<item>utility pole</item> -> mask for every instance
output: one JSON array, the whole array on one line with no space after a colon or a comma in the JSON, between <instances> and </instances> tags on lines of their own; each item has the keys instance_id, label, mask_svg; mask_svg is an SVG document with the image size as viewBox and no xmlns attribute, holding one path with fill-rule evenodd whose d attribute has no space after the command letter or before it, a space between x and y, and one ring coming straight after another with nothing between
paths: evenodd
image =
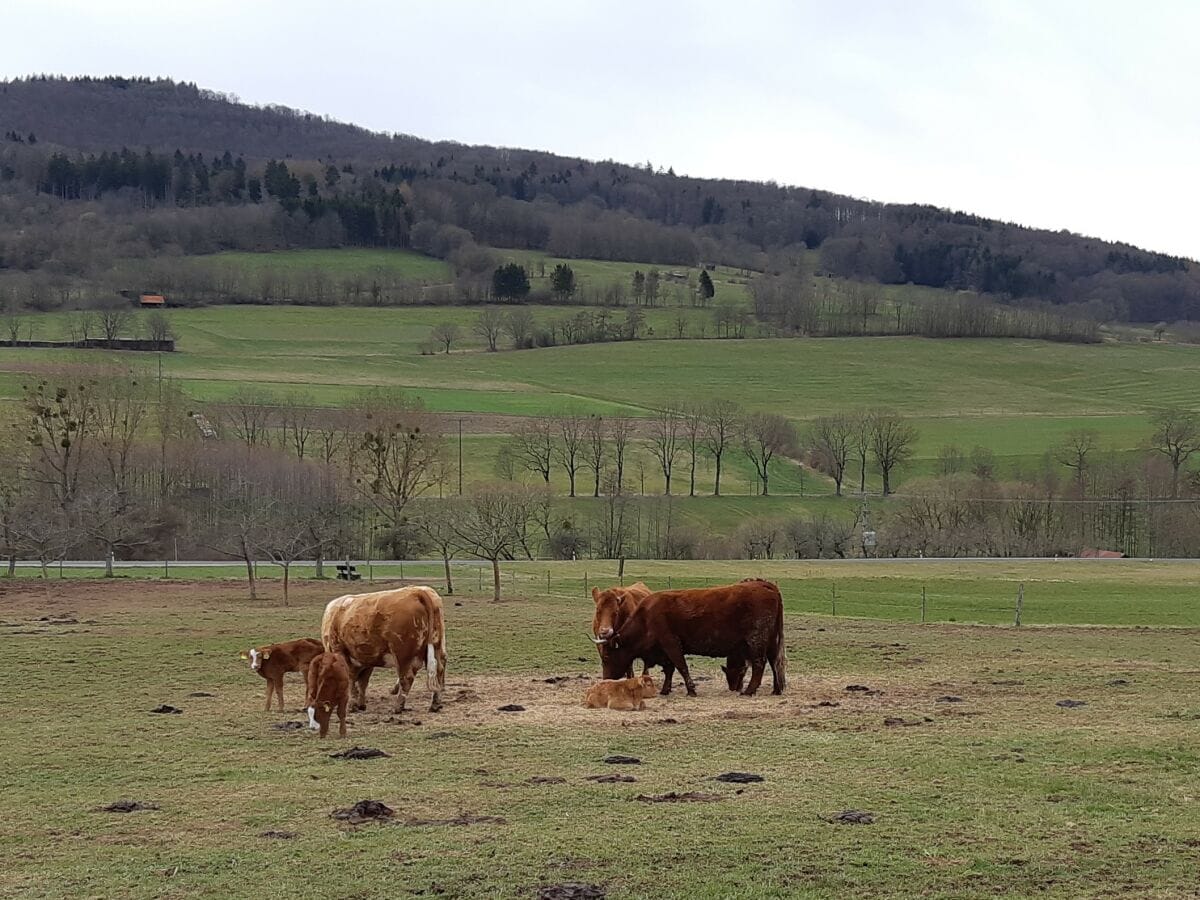
<instances>
[{"instance_id":1,"label":"utility pole","mask_svg":"<svg viewBox=\"0 0 1200 900\"><path fill-rule=\"evenodd\" d=\"M463 420L460 416L458 420L458 493L461 497L463 493L463 439L462 426Z\"/></svg>"}]
</instances>

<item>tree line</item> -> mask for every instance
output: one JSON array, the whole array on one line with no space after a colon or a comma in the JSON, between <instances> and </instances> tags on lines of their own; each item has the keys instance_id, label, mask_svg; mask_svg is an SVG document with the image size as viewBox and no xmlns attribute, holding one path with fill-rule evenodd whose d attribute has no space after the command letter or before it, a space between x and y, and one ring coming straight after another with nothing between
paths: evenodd
<instances>
[{"instance_id":1,"label":"tree line","mask_svg":"<svg viewBox=\"0 0 1200 900\"><path fill-rule=\"evenodd\" d=\"M296 110L246 107L225 96L166 80L36 78L0 83L0 123L11 138L0 143L0 193L17 201L0 205L2 265L30 270L47 268L50 259L84 274L101 271L119 252L138 248L147 256L158 239L180 248L196 246L196 233L218 221L217 243L248 249L244 216L226 214L229 207L270 206L264 242L274 246L435 246L465 234L475 245L538 249L565 256L690 265L705 261L773 272L772 256L802 249L818 252L821 271L841 277L980 292L1003 299L1087 306L1098 320L1169 321L1200 318L1200 273L1192 261L1068 233L1039 230L927 206L876 203L806 188L681 176L669 168L588 161L529 151L426 142L409 136L376 134ZM90 215L87 230L47 228L49 218L75 222ZM196 228L157 214L167 202ZM245 186L238 191L237 159L245 162ZM54 203L37 209L39 185ZM122 147L147 147L155 162ZM234 171L223 167L227 151Z\"/></svg>"}]
</instances>

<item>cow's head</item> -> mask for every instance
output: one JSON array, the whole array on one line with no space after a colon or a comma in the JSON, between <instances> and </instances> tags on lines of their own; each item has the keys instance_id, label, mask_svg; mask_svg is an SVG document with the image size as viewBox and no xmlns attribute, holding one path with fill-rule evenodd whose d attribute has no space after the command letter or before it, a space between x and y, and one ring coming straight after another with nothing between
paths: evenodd
<instances>
[{"instance_id":1,"label":"cow's head","mask_svg":"<svg viewBox=\"0 0 1200 900\"><path fill-rule=\"evenodd\" d=\"M628 645L627 640L623 639L620 633L616 632L603 641L596 640L601 657L603 679L621 679L627 677L630 671L635 654Z\"/></svg>"},{"instance_id":2,"label":"cow's head","mask_svg":"<svg viewBox=\"0 0 1200 900\"><path fill-rule=\"evenodd\" d=\"M241 652L240 658L250 662L250 668L254 671L260 671L263 662L269 659L271 655L271 649L268 647L252 648Z\"/></svg>"},{"instance_id":3,"label":"cow's head","mask_svg":"<svg viewBox=\"0 0 1200 900\"><path fill-rule=\"evenodd\" d=\"M323 702L307 708L310 729L319 731L321 738L326 735L333 708L333 704L329 702Z\"/></svg>"},{"instance_id":4,"label":"cow's head","mask_svg":"<svg viewBox=\"0 0 1200 900\"><path fill-rule=\"evenodd\" d=\"M657 686L652 676L647 673L640 676L639 680L642 698L648 698L653 697L657 691Z\"/></svg>"},{"instance_id":5,"label":"cow's head","mask_svg":"<svg viewBox=\"0 0 1200 900\"><path fill-rule=\"evenodd\" d=\"M729 659L727 664L720 667L725 674L729 690L734 691L740 691L743 686L744 678L747 667L747 663L743 660L739 660Z\"/></svg>"}]
</instances>

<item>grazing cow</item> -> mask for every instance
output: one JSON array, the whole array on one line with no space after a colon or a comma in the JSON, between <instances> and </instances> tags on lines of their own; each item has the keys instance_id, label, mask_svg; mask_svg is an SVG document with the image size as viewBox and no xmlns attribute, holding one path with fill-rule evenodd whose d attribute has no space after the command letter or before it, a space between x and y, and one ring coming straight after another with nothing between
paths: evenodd
<instances>
[{"instance_id":1,"label":"grazing cow","mask_svg":"<svg viewBox=\"0 0 1200 900\"><path fill-rule=\"evenodd\" d=\"M592 594L595 606L593 621L593 639L603 663L606 651L606 641L628 618L639 603L653 591L641 581L627 587L613 587L603 591L593 587ZM622 677L633 677L632 663ZM649 667L649 662L644 662L644 673Z\"/></svg>"},{"instance_id":2,"label":"grazing cow","mask_svg":"<svg viewBox=\"0 0 1200 900\"><path fill-rule=\"evenodd\" d=\"M319 731L321 739L327 735L331 714L336 709L339 720L339 737L346 737L346 720L351 681L348 667L342 654L324 652L313 658L309 667L307 696L305 701L309 718L309 728Z\"/></svg>"},{"instance_id":3,"label":"grazing cow","mask_svg":"<svg viewBox=\"0 0 1200 900\"><path fill-rule=\"evenodd\" d=\"M727 658L727 677L731 687L742 678L730 676L730 671L749 664L752 675L742 694L755 695L767 664L771 664L774 694L782 693L785 685L786 659L781 595L776 584L755 579L736 584L706 589L662 591L649 595L637 608L621 628L608 639L604 670L605 678L620 677L635 658L653 659L664 658L683 676L689 697L696 693L686 662L686 653ZM667 669L661 694L670 694L672 669Z\"/></svg>"},{"instance_id":4,"label":"grazing cow","mask_svg":"<svg viewBox=\"0 0 1200 900\"><path fill-rule=\"evenodd\" d=\"M289 672L299 672L304 679L307 689L307 672L310 661L324 650L320 641L306 638L254 648L241 652L240 659L249 660L251 669L257 672L267 681L266 700L266 710L270 712L273 692L277 697L279 710L283 711L283 685L284 675Z\"/></svg>"},{"instance_id":5,"label":"grazing cow","mask_svg":"<svg viewBox=\"0 0 1200 900\"><path fill-rule=\"evenodd\" d=\"M605 708L613 710L645 710L645 699L653 696L657 689L653 678L646 673L641 676L612 680L601 680L590 686L586 692L583 705L588 708Z\"/></svg>"},{"instance_id":6,"label":"grazing cow","mask_svg":"<svg viewBox=\"0 0 1200 900\"><path fill-rule=\"evenodd\" d=\"M432 693L430 711L440 711L446 670L444 614L441 597L431 587L414 586L392 590L339 597L327 605L322 622L322 641L327 652L341 653L346 659L355 683L355 707L361 710L366 708L366 681L372 667L388 666L396 669L398 678L394 710L402 713L413 681L418 671L425 666L428 685Z\"/></svg>"}]
</instances>

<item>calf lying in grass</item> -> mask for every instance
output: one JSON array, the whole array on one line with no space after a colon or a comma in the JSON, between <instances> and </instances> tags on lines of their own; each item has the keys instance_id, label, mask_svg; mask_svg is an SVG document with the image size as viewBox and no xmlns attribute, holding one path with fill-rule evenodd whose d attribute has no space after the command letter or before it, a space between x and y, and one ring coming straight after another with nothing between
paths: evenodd
<instances>
[{"instance_id":1,"label":"calf lying in grass","mask_svg":"<svg viewBox=\"0 0 1200 900\"><path fill-rule=\"evenodd\" d=\"M648 673L641 676L619 679L608 679L599 681L589 687L584 698L584 706L588 708L606 708L616 710L645 710L645 698L653 696L657 689L654 679Z\"/></svg>"},{"instance_id":2,"label":"calf lying in grass","mask_svg":"<svg viewBox=\"0 0 1200 900\"><path fill-rule=\"evenodd\" d=\"M349 700L351 679L349 669L342 655L333 653L322 653L314 658L310 664L307 681L308 687L306 702L310 729L319 730L319 736L323 738L327 735L331 714L336 709L339 720L339 736L346 737L346 717Z\"/></svg>"},{"instance_id":3,"label":"calf lying in grass","mask_svg":"<svg viewBox=\"0 0 1200 900\"><path fill-rule=\"evenodd\" d=\"M266 710L270 712L273 692L277 697L279 711L283 710L283 685L284 675L289 672L300 672L307 686L307 671L312 659L323 652L322 642L312 639L299 639L255 648L240 652L240 658L249 661L251 669L257 672L267 681Z\"/></svg>"}]
</instances>

